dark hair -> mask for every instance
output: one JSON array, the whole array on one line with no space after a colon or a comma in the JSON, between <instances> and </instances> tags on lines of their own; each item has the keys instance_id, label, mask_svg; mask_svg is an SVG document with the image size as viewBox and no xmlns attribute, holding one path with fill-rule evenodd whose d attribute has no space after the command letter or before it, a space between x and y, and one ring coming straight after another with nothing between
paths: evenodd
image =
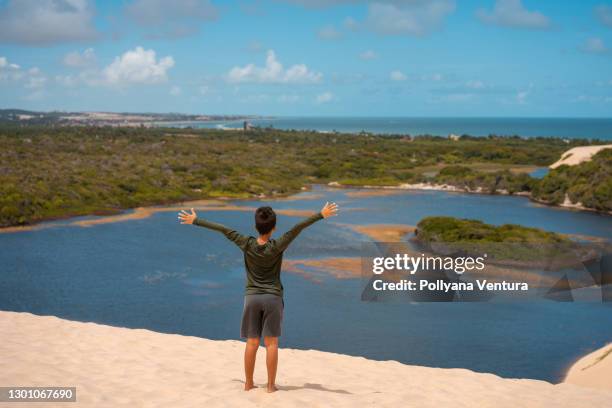
<instances>
[{"instance_id":1,"label":"dark hair","mask_svg":"<svg viewBox=\"0 0 612 408\"><path fill-rule=\"evenodd\" d=\"M259 207L255 212L255 222L257 231L262 235L269 233L276 225L276 215L273 209L267 205L263 207Z\"/></svg>"}]
</instances>

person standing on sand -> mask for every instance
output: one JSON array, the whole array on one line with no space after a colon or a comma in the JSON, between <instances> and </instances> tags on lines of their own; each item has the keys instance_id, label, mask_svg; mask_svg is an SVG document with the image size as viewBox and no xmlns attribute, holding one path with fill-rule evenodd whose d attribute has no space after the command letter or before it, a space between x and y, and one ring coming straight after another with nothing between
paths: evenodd
<instances>
[{"instance_id":1,"label":"person standing on sand","mask_svg":"<svg viewBox=\"0 0 612 408\"><path fill-rule=\"evenodd\" d=\"M258 238L243 235L225 226L199 218L193 208L188 212L182 209L178 216L181 224L191 224L211 229L222 233L243 251L246 273L246 285L240 336L247 339L244 356L245 382L245 392L255 387L253 378L256 356L262 335L266 349L266 362L268 378L267 392L276 392L275 380L278 362L278 337L280 337L284 306L283 295L283 286L280 279L283 253L302 230L321 219L337 215L338 207L336 203L326 203L320 212L300 222L276 240L271 238L276 226L276 215L273 209L267 206L258 208L255 212L255 227L259 234Z\"/></svg>"}]
</instances>

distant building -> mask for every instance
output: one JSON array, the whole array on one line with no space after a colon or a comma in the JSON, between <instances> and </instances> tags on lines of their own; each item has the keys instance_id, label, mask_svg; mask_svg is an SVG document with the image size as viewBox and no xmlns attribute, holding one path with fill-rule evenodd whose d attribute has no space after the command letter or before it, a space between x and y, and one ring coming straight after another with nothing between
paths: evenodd
<instances>
[{"instance_id":1,"label":"distant building","mask_svg":"<svg viewBox=\"0 0 612 408\"><path fill-rule=\"evenodd\" d=\"M244 121L243 124L243 130L246 131L250 130L252 129L252 125L248 121Z\"/></svg>"},{"instance_id":2,"label":"distant building","mask_svg":"<svg viewBox=\"0 0 612 408\"><path fill-rule=\"evenodd\" d=\"M454 141L458 141L460 140L460 136L455 134L452 134L452 133L448 135L448 139Z\"/></svg>"}]
</instances>

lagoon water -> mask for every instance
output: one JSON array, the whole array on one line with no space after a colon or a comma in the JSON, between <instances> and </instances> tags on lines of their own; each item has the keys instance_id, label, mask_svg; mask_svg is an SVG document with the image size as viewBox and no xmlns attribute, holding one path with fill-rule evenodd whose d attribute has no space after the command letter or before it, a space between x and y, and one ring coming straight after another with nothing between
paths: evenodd
<instances>
[{"instance_id":1,"label":"lagoon water","mask_svg":"<svg viewBox=\"0 0 612 408\"><path fill-rule=\"evenodd\" d=\"M217 339L238 339L243 297L244 274L242 257L238 249L221 235L199 227L179 225L174 212L159 212L147 218L87 227L66 226L66 221L55 222L55 227L24 232L0 234L0 309L58 316L63 318ZM536 378L555 382L561 380L566 368L578 357L612 340L612 303L564 303L549 301L529 303L422 303L414 304L372 303L360 301L362 283L360 279L339 279L323 275L318 282L301 275L284 273L285 299L285 323L281 343L283 347L314 349L436 367L460 367L507 377ZM479 219L493 224L516 223L566 233L582 234L608 238L612 237L612 217L536 205L521 197L474 195L427 191L406 191L396 195L372 197L350 197L345 190L316 187L292 199L270 202L275 208L318 210L325 201L337 201L343 209L339 217L319 222L302 233L285 255L286 259L320 258L334 256L359 256L361 245L367 238L347 228L346 224L415 224L426 215L445 215ZM249 234L252 230L252 216L249 212L215 211L199 214ZM280 215L278 229L282 233L300 218ZM259 201L239 201L236 205L259 206Z\"/></svg>"},{"instance_id":2,"label":"lagoon water","mask_svg":"<svg viewBox=\"0 0 612 408\"><path fill-rule=\"evenodd\" d=\"M612 118L497 118L487 117L483 118L471 117L466 118L430 117L279 117L268 119L257 119L249 121L254 125L265 127L272 126L279 129L312 130L327 132L336 131L341 132L354 133L363 131L375 133L390 134L408 134L415 135L428 134L440 136L446 136L452 133L460 135L467 134L474 136L487 136L491 134L502 135L517 135L525 137L555 137L612 140ZM175 124L179 126L189 126L205 128L242 128L244 121L223 121L219 122L198 122Z\"/></svg>"}]
</instances>

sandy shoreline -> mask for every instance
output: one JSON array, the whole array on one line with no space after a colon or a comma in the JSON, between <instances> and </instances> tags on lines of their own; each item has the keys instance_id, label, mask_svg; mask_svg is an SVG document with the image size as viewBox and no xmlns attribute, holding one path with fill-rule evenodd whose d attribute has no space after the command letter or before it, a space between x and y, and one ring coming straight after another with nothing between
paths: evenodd
<instances>
[{"instance_id":1,"label":"sandy shoreline","mask_svg":"<svg viewBox=\"0 0 612 408\"><path fill-rule=\"evenodd\" d=\"M23 232L51 228L58 226L80 226L85 227L100 224L147 218L155 213L173 211L192 207L201 211L254 211L254 207L234 205L230 202L240 202L242 199L221 198L217 199L204 199L179 202L165 206L157 205L124 209L117 214L99 216L85 220L62 222L58 220L68 220L82 216L69 215L53 219L41 220L33 224L14 226L0 227L0 233L6 233ZM367 185L359 186L353 186L343 185L336 182L330 182L325 186L342 189L355 189L356 191L347 192L346 196L350 198L361 198L390 196L395 195L407 190L424 191L440 191L464 194L473 194L494 195L482 191L482 189L472 190L445 184L422 183L378 186ZM565 202L555 205L535 200L528 193L518 192L511 195L525 197L536 203L556 208L581 211L586 211L612 215L612 212L604 212L584 207L579 203L570 203L566 196ZM296 197L300 192L285 196L265 197L253 198L248 200L294 201L299 200L316 200L324 198L321 194L312 194L306 197ZM313 211L282 209L276 211L280 214L292 216L310 216ZM506 190L500 190L495 193L501 195L510 195ZM302 192L309 189L305 188Z\"/></svg>"},{"instance_id":2,"label":"sandy shoreline","mask_svg":"<svg viewBox=\"0 0 612 408\"><path fill-rule=\"evenodd\" d=\"M334 182L328 184L328 186L336 188L345 188L368 189L373 191L369 194L364 192L361 197L393 195L395 191L402 190L431 191L441 191L462 194L499 195L509 195L523 197L527 198L534 203L544 205L553 208L578 211L585 211L608 215L612 215L612 211L602 211L585 207L580 203L572 203L567 196L563 202L559 204L553 204L543 201L536 200L527 192L516 192L511 194L505 190L498 190L493 194L485 192L480 188L473 190L468 189L446 184L424 183L405 184L380 186L366 185L357 187L355 186L344 185ZM375 190L383 190L379 193Z\"/></svg>"},{"instance_id":3,"label":"sandy shoreline","mask_svg":"<svg viewBox=\"0 0 612 408\"><path fill-rule=\"evenodd\" d=\"M50 316L38 316L27 313L0 312L0 328L4 338L0 345L0 386L76 386L77 402L64 405L89 407L100 406L124 407L145 406L176 407L247 407L251 406L290 407L359 407L363 406L476 407L604 407L612 401L612 389L593 389L567 383L554 385L547 382L527 379L505 379L492 374L478 373L464 369L446 369L404 365L394 361L380 361L312 350L305 351L281 348L278 381L280 392L267 395L261 388L248 392L242 390L242 357L243 343L238 341L215 341L201 338L157 333L141 329L129 329L65 320ZM261 385L265 378L265 369L260 355L255 374L256 384ZM39 405L20 403L22 407Z\"/></svg>"},{"instance_id":4,"label":"sandy shoreline","mask_svg":"<svg viewBox=\"0 0 612 408\"><path fill-rule=\"evenodd\" d=\"M43 222L36 224L21 226L6 227L0 228L0 233L9 233L31 231L62 226L68 226L89 227L97 225L143 219L148 218L156 213L165 212L177 212L184 209L194 208L195 212L224 211L254 212L256 208L249 206L244 206L232 204L228 202L217 200L197 200L193 201L182 202L168 206L161 206L139 207L114 215L107 215L81 220L75 220L71 221L69 216L65 222ZM277 214L299 217L307 217L315 213L309 210L281 209L276 209Z\"/></svg>"}]
</instances>

